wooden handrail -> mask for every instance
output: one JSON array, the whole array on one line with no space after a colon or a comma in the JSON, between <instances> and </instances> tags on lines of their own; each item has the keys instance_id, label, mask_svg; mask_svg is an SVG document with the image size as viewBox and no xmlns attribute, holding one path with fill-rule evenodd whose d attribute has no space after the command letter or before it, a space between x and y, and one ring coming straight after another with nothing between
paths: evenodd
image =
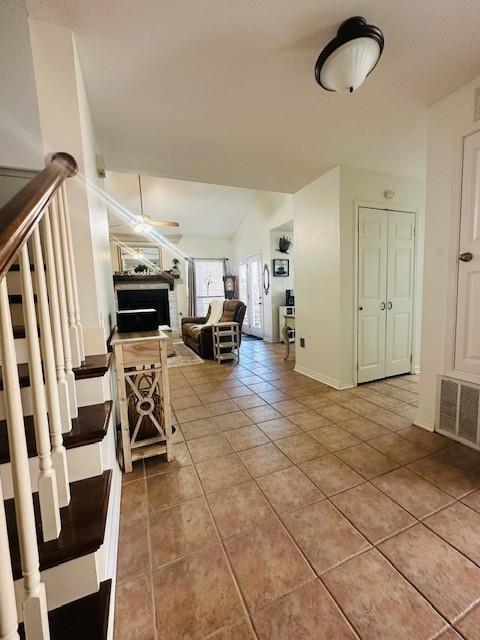
<instances>
[{"instance_id":1,"label":"wooden handrail","mask_svg":"<svg viewBox=\"0 0 480 640\"><path fill-rule=\"evenodd\" d=\"M51 159L47 166L26 185L8 202L0 210L0 279L6 274L19 253L21 248L27 240L42 217L46 208L57 191L66 178L73 176L78 172L78 166L73 156L62 152L52 154Z\"/></svg>"}]
</instances>

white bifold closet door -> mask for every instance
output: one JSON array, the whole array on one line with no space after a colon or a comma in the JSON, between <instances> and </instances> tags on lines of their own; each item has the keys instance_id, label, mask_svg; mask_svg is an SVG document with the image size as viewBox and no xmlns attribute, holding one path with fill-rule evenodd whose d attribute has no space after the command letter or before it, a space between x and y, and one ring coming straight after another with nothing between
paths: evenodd
<instances>
[{"instance_id":1,"label":"white bifold closet door","mask_svg":"<svg viewBox=\"0 0 480 640\"><path fill-rule=\"evenodd\" d=\"M359 212L358 291L358 320L357 324L358 370L357 378L359 383L410 372L411 368L413 321L415 246L415 217L414 213L390 211L360 207Z\"/></svg>"},{"instance_id":2,"label":"white bifold closet door","mask_svg":"<svg viewBox=\"0 0 480 640\"><path fill-rule=\"evenodd\" d=\"M455 369L475 374L480 374L480 131L465 138L463 158L462 191L458 280L458 292L456 326Z\"/></svg>"}]
</instances>

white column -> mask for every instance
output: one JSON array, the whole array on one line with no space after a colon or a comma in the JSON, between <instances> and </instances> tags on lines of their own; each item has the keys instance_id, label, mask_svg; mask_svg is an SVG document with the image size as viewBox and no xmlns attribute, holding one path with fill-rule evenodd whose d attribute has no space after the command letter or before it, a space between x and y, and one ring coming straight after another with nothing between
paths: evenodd
<instances>
[{"instance_id":1,"label":"white column","mask_svg":"<svg viewBox=\"0 0 480 640\"><path fill-rule=\"evenodd\" d=\"M52 237L58 296L61 329L64 353L65 371L69 390L70 408L70 414L72 418L76 418L78 414L75 380L73 370L72 355L69 330L65 286L65 277L63 266L60 236L59 223L58 191L56 195L53 199L50 209L51 232Z\"/></svg>"},{"instance_id":2,"label":"white column","mask_svg":"<svg viewBox=\"0 0 480 640\"><path fill-rule=\"evenodd\" d=\"M32 281L28 248L25 243L20 252L20 267L22 286L22 300L29 359L29 374L32 399L36 446L39 464L38 489L42 526L43 540L48 541L58 538L61 529L56 476L51 457L51 449L43 375Z\"/></svg>"},{"instance_id":3,"label":"white column","mask_svg":"<svg viewBox=\"0 0 480 640\"><path fill-rule=\"evenodd\" d=\"M45 586L41 581L31 483L20 389L6 278L0 279L0 347L2 354L2 374L12 476L14 490L16 519L24 587L23 616L27 640L49 640L49 634Z\"/></svg>"},{"instance_id":4,"label":"white column","mask_svg":"<svg viewBox=\"0 0 480 640\"><path fill-rule=\"evenodd\" d=\"M81 321L78 289L77 274L75 261L70 218L70 212L68 204L66 185L64 181L61 188L63 199L67 237L68 251L68 255L70 259L72 282L74 301L75 323L77 327L79 341L81 362L85 361L85 350L83 333L83 329Z\"/></svg>"},{"instance_id":5,"label":"white column","mask_svg":"<svg viewBox=\"0 0 480 640\"><path fill-rule=\"evenodd\" d=\"M39 320L43 363L50 433L52 449L52 461L56 473L59 503L60 507L68 506L70 499L70 492L67 463L66 451L63 444L62 429L62 421L57 381L54 345L49 307L43 255L39 230L37 226L33 233L32 239L33 259L35 270L37 297L37 307Z\"/></svg>"},{"instance_id":6,"label":"white column","mask_svg":"<svg viewBox=\"0 0 480 640\"><path fill-rule=\"evenodd\" d=\"M0 640L19 640L16 603L14 585L8 541L8 537L3 499L3 492L0 479L0 586Z\"/></svg>"},{"instance_id":7,"label":"white column","mask_svg":"<svg viewBox=\"0 0 480 640\"><path fill-rule=\"evenodd\" d=\"M47 210L44 215L42 226L45 252L46 270L48 289L48 295L51 313L51 321L56 368L57 384L60 405L62 428L62 432L68 432L72 429L68 382L65 370L65 364L58 295L57 281L54 255L49 211Z\"/></svg>"},{"instance_id":8,"label":"white column","mask_svg":"<svg viewBox=\"0 0 480 640\"><path fill-rule=\"evenodd\" d=\"M81 364L79 329L76 323L74 298L71 267L66 226L66 212L64 200L64 192L61 188L58 193L58 215L60 240L65 287L68 325L69 330L72 358L72 366L77 369Z\"/></svg>"}]
</instances>

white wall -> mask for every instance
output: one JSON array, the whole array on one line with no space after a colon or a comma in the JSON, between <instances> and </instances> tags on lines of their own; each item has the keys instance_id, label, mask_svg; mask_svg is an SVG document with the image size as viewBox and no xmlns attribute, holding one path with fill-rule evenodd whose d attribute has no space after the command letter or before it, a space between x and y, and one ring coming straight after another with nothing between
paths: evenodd
<instances>
[{"instance_id":1,"label":"white wall","mask_svg":"<svg viewBox=\"0 0 480 640\"><path fill-rule=\"evenodd\" d=\"M353 371L356 363L355 344L355 326L356 304L354 293L355 284L356 226L356 211L358 202L395 210L415 210L417 214L415 279L415 307L413 357L416 369L420 368L421 303L423 266L424 223L425 203L425 184L422 180L380 172L344 167L340 167L341 246L341 287L342 359L341 386L353 385ZM386 199L384 195L385 190L392 190L396 193L393 199Z\"/></svg>"},{"instance_id":2,"label":"white wall","mask_svg":"<svg viewBox=\"0 0 480 640\"><path fill-rule=\"evenodd\" d=\"M356 262L356 210L359 202L389 209L414 209L418 214L417 237L416 286L415 359L419 365L419 347L422 271L423 259L424 183L420 180L378 172L344 167L337 167L294 194L296 328L297 342L297 370L339 388L351 387L354 383L354 369L356 365L355 334L356 303L355 296ZM397 192L393 199L386 200L383 193L388 189ZM307 341L304 349L299 346L301 336Z\"/></svg>"},{"instance_id":3,"label":"white wall","mask_svg":"<svg viewBox=\"0 0 480 640\"><path fill-rule=\"evenodd\" d=\"M96 165L96 157L99 151L79 59L74 41L74 49L75 71L79 106L80 126L83 152L84 170L83 176L87 184L95 187L86 189L89 217L91 246L98 304L99 324L105 327L105 334L108 338L109 329L116 324L113 286L112 281L112 270L110 254L108 216L106 206L95 190L104 188L104 180L98 177ZM78 268L81 268L77 256Z\"/></svg>"},{"instance_id":4,"label":"white wall","mask_svg":"<svg viewBox=\"0 0 480 640\"><path fill-rule=\"evenodd\" d=\"M420 396L420 404L416 422L430 429L434 428L437 374L453 372L453 361L454 317L456 301L456 279L458 260L458 231L460 215L460 202L462 147L462 137L480 128L480 122L474 122L474 91L480 84L480 77L430 107L428 123L425 246L425 257L423 303Z\"/></svg>"},{"instance_id":5,"label":"white wall","mask_svg":"<svg viewBox=\"0 0 480 640\"><path fill-rule=\"evenodd\" d=\"M296 337L298 347L296 351L296 370L333 386L340 386L341 368L340 286L340 168L336 167L297 192L294 197L295 275ZM299 346L300 337L305 339L305 349Z\"/></svg>"},{"instance_id":6,"label":"white wall","mask_svg":"<svg viewBox=\"0 0 480 640\"><path fill-rule=\"evenodd\" d=\"M79 176L67 181L67 190L69 199L81 312L87 354L98 353L105 351L105 338L109 331L107 316L111 309L113 299L107 285L110 270L108 229L106 223L106 211L86 188L86 183L97 184L95 172L95 154L96 148L94 132L71 30L51 24L37 21L30 21L32 48L42 136L45 154L55 151L66 151L75 157L79 166Z\"/></svg>"},{"instance_id":7,"label":"white wall","mask_svg":"<svg viewBox=\"0 0 480 640\"><path fill-rule=\"evenodd\" d=\"M284 225L293 219L293 196L289 194L263 191L257 191L250 209L241 222L232 239L232 245L234 261L232 267L232 273L238 273L238 262L242 259L254 254L261 254L263 263L268 264L271 272L272 268L272 254L270 232L274 228ZM264 295L263 303L264 325L264 339L271 342L274 338L273 331L274 319L272 307L272 296L270 292L268 295Z\"/></svg>"},{"instance_id":8,"label":"white wall","mask_svg":"<svg viewBox=\"0 0 480 640\"><path fill-rule=\"evenodd\" d=\"M0 69L0 166L30 169L38 169L44 166L38 110L27 12L23 3L19 0L3 0L0 4L0 58L2 62Z\"/></svg>"}]
</instances>

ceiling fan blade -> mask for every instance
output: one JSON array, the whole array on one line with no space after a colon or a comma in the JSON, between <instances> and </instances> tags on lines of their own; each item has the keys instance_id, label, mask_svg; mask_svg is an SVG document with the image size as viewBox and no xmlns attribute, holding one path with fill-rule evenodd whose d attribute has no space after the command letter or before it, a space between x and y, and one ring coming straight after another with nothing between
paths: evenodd
<instances>
[{"instance_id":1,"label":"ceiling fan blade","mask_svg":"<svg viewBox=\"0 0 480 640\"><path fill-rule=\"evenodd\" d=\"M166 221L153 220L149 221L153 226L170 227L178 227L179 223L178 222Z\"/></svg>"}]
</instances>

